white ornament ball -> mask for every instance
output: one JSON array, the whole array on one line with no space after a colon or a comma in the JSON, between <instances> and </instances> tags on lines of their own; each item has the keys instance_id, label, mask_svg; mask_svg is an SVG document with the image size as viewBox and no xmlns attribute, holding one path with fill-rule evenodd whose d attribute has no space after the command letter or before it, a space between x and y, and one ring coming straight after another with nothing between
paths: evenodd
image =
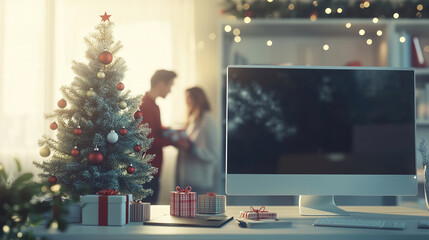
<instances>
[{"instance_id":1,"label":"white ornament ball","mask_svg":"<svg viewBox=\"0 0 429 240\"><path fill-rule=\"evenodd\" d=\"M112 131L107 135L107 139L109 143L113 143L112 144L117 142L118 140L118 135L114 130L110 130Z\"/></svg>"},{"instance_id":2,"label":"white ornament ball","mask_svg":"<svg viewBox=\"0 0 429 240\"><path fill-rule=\"evenodd\" d=\"M127 108L127 103L125 101L121 101L120 103L119 101L119 106L122 110L123 109Z\"/></svg>"},{"instance_id":3,"label":"white ornament ball","mask_svg":"<svg viewBox=\"0 0 429 240\"><path fill-rule=\"evenodd\" d=\"M49 156L51 152L48 146L43 146L45 147L42 147L39 151L40 156L44 157L48 157Z\"/></svg>"},{"instance_id":4,"label":"white ornament ball","mask_svg":"<svg viewBox=\"0 0 429 240\"><path fill-rule=\"evenodd\" d=\"M96 95L95 90L94 92L93 88L90 88L87 92L87 94L86 92L87 97L92 97Z\"/></svg>"},{"instance_id":5,"label":"white ornament ball","mask_svg":"<svg viewBox=\"0 0 429 240\"><path fill-rule=\"evenodd\" d=\"M99 71L97 74L97 78L102 79L106 78L105 77L105 73L103 71Z\"/></svg>"}]
</instances>

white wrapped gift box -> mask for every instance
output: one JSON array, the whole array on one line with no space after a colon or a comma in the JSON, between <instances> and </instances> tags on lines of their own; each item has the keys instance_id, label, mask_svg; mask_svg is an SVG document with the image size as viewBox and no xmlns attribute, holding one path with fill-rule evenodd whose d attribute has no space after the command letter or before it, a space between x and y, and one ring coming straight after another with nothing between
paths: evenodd
<instances>
[{"instance_id":1,"label":"white wrapped gift box","mask_svg":"<svg viewBox=\"0 0 429 240\"><path fill-rule=\"evenodd\" d=\"M69 202L66 202L70 200L66 199L62 199L62 203L67 203L65 207L68 213L65 217L66 222L69 223L80 223L81 221L81 206L80 202ZM54 206L53 206L53 210L49 212L44 213L45 220L44 223L46 223L49 218L51 218L55 217L56 211ZM52 196L48 198L43 201L49 202L53 205L52 200Z\"/></svg>"},{"instance_id":2,"label":"white wrapped gift box","mask_svg":"<svg viewBox=\"0 0 429 240\"><path fill-rule=\"evenodd\" d=\"M82 206L82 225L119 226L124 225L130 222L130 209L129 204L132 199L132 194L126 195L88 195L82 196L81 200Z\"/></svg>"},{"instance_id":3,"label":"white wrapped gift box","mask_svg":"<svg viewBox=\"0 0 429 240\"><path fill-rule=\"evenodd\" d=\"M66 221L69 223L80 223L81 221L81 206L80 202L76 202L78 203L69 203L66 208L67 208L68 214L66 217Z\"/></svg>"}]
</instances>

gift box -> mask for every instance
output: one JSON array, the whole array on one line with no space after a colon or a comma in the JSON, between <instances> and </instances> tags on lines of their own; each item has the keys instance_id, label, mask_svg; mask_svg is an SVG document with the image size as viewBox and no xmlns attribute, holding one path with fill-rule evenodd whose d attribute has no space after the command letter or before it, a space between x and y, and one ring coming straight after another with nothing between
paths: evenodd
<instances>
[{"instance_id":1,"label":"gift box","mask_svg":"<svg viewBox=\"0 0 429 240\"><path fill-rule=\"evenodd\" d=\"M171 191L170 194L170 215L174 216L185 217L195 217L196 215L196 194L195 192L191 192L192 188L188 186L186 189L180 188L182 187L177 186L175 191Z\"/></svg>"},{"instance_id":2,"label":"gift box","mask_svg":"<svg viewBox=\"0 0 429 240\"><path fill-rule=\"evenodd\" d=\"M81 206L80 202L71 202L67 199L61 198L61 202L58 203L63 204L65 204L66 211L68 212L67 216L64 217L64 220L68 223L80 223L81 221ZM52 211L44 214L44 215L46 222L48 218L55 218L57 214L58 208L54 203L52 197L45 199L44 202L48 202L50 203L52 207Z\"/></svg>"},{"instance_id":3,"label":"gift box","mask_svg":"<svg viewBox=\"0 0 429 240\"><path fill-rule=\"evenodd\" d=\"M198 213L205 214L214 214L225 213L226 200L226 196L224 195L216 195L216 193L214 193L208 192L207 194L198 196Z\"/></svg>"},{"instance_id":4,"label":"gift box","mask_svg":"<svg viewBox=\"0 0 429 240\"><path fill-rule=\"evenodd\" d=\"M82 208L82 225L116 226L124 225L129 223L130 219L130 209L129 204L132 198L132 194L122 195L117 195L118 191L110 189L111 190L104 190L97 193L99 195L86 195L81 198Z\"/></svg>"},{"instance_id":5,"label":"gift box","mask_svg":"<svg viewBox=\"0 0 429 240\"><path fill-rule=\"evenodd\" d=\"M71 223L80 223L81 221L81 206L80 202L76 202L70 203L70 202L64 207L66 208L68 213L66 217L65 218L66 222Z\"/></svg>"},{"instance_id":6,"label":"gift box","mask_svg":"<svg viewBox=\"0 0 429 240\"><path fill-rule=\"evenodd\" d=\"M168 128L163 130L162 134L165 138L169 138L172 142L178 142L181 138L185 139L189 138L188 137L186 133L186 130L180 130L170 129Z\"/></svg>"},{"instance_id":7,"label":"gift box","mask_svg":"<svg viewBox=\"0 0 429 240\"><path fill-rule=\"evenodd\" d=\"M136 201L138 202L132 201L130 205L130 221L133 222L143 222L149 220L150 220L150 203L146 202Z\"/></svg>"},{"instance_id":8,"label":"gift box","mask_svg":"<svg viewBox=\"0 0 429 240\"><path fill-rule=\"evenodd\" d=\"M240 214L240 218L252 219L256 220L261 219L275 219L277 218L277 214L266 211L264 206L258 209L254 209L251 205L250 209L252 210L248 211L241 211Z\"/></svg>"}]
</instances>

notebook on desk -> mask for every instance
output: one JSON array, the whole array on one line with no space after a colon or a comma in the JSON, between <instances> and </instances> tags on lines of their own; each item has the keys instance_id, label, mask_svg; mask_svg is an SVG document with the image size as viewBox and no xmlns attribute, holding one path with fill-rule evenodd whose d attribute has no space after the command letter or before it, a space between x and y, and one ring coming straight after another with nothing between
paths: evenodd
<instances>
[{"instance_id":1,"label":"notebook on desk","mask_svg":"<svg viewBox=\"0 0 429 240\"><path fill-rule=\"evenodd\" d=\"M179 226L202 227L220 227L232 219L234 217L224 216L198 216L194 218L178 217L173 216L169 215L164 215L159 217L152 219L144 223L144 225L148 225L171 226Z\"/></svg>"}]
</instances>

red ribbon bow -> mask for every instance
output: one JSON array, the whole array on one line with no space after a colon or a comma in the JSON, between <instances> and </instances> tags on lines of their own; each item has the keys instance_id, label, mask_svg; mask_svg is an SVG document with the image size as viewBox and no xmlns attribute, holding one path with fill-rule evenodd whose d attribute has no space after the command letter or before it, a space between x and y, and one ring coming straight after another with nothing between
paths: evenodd
<instances>
[{"instance_id":1,"label":"red ribbon bow","mask_svg":"<svg viewBox=\"0 0 429 240\"><path fill-rule=\"evenodd\" d=\"M100 195L99 198L99 208L98 225L103 226L107 226L108 224L108 197L113 195L117 195L119 191L120 190L110 189L104 189L100 191L95 194ZM128 224L129 212L129 203L130 199L128 193L126 196L126 216L125 220L126 224Z\"/></svg>"},{"instance_id":2,"label":"red ribbon bow","mask_svg":"<svg viewBox=\"0 0 429 240\"><path fill-rule=\"evenodd\" d=\"M119 191L114 189L104 189L98 192L96 193L99 195L117 195Z\"/></svg>"},{"instance_id":3,"label":"red ribbon bow","mask_svg":"<svg viewBox=\"0 0 429 240\"><path fill-rule=\"evenodd\" d=\"M259 213L264 212L268 212L266 211L265 210L265 206L263 206L258 209L253 208L253 206L250 206L250 209L254 212L256 212L257 216L256 220L259 220L260 219L259 214Z\"/></svg>"},{"instance_id":4,"label":"red ribbon bow","mask_svg":"<svg viewBox=\"0 0 429 240\"><path fill-rule=\"evenodd\" d=\"M187 186L184 190L182 187L178 186L176 186L176 191L179 192L183 192L187 194L188 193L193 189L189 186Z\"/></svg>"},{"instance_id":5,"label":"red ribbon bow","mask_svg":"<svg viewBox=\"0 0 429 240\"><path fill-rule=\"evenodd\" d=\"M216 196L216 193L214 192L207 192L207 195L210 196Z\"/></svg>"}]
</instances>

